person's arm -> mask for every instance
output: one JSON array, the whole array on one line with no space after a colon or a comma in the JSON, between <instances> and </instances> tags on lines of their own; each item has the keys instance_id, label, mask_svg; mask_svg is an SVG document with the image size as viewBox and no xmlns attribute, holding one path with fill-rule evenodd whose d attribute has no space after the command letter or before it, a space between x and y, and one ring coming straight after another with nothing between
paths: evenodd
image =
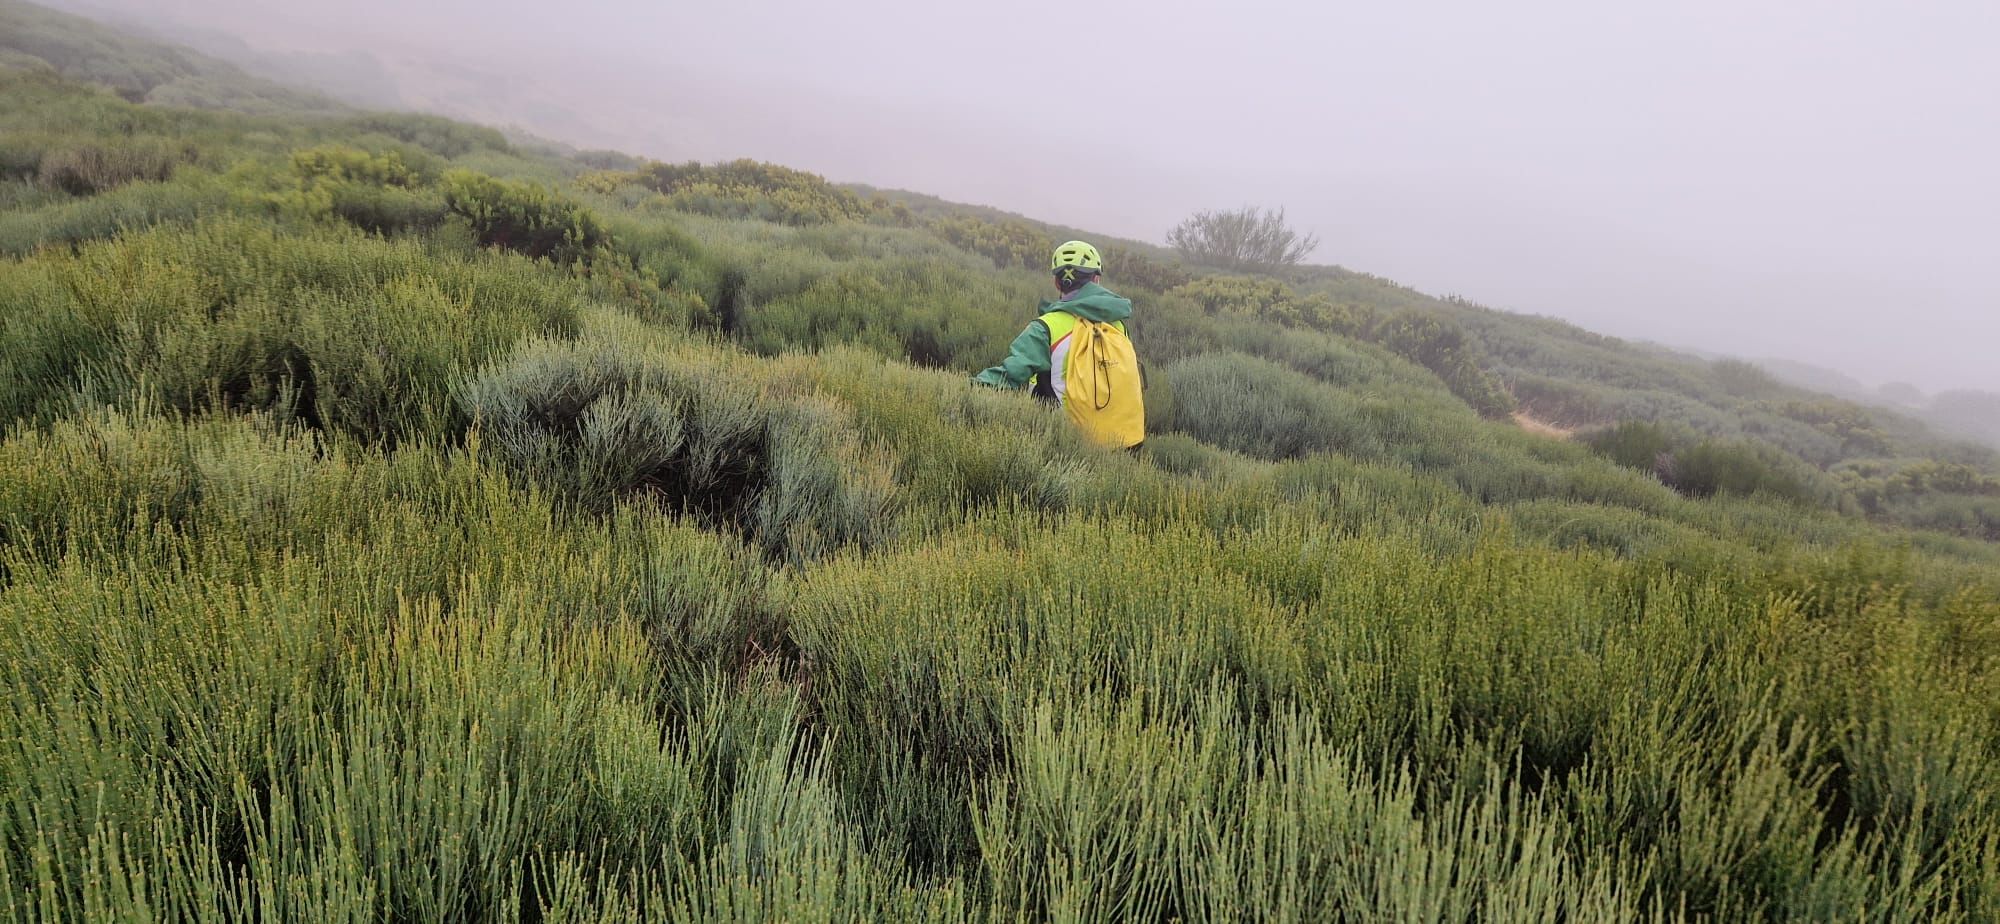
<instances>
[{"instance_id":1,"label":"person's arm","mask_svg":"<svg viewBox=\"0 0 2000 924\"><path fill-rule=\"evenodd\" d=\"M1046 375L1050 370L1051 362L1050 355L1051 347L1048 326L1038 318L1027 326L1011 345L1009 354L1001 365L986 369L975 376L974 381L980 384L996 387L1014 389L1025 387L1036 375Z\"/></svg>"}]
</instances>

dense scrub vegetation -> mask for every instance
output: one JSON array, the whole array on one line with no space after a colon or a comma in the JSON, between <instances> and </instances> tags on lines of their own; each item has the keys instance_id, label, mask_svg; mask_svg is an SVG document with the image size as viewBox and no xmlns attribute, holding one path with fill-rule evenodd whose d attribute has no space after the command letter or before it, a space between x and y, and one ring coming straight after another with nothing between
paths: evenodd
<instances>
[{"instance_id":1,"label":"dense scrub vegetation","mask_svg":"<svg viewBox=\"0 0 2000 924\"><path fill-rule=\"evenodd\" d=\"M250 77L230 64L181 48L161 44L110 29L89 20L15 0L0 4L0 68L50 72L103 85L127 100L167 105L252 112L283 113L332 110L340 108L326 97Z\"/></svg>"},{"instance_id":2,"label":"dense scrub vegetation","mask_svg":"<svg viewBox=\"0 0 2000 924\"><path fill-rule=\"evenodd\" d=\"M1136 299L1153 433L1142 455L1097 453L1028 397L967 387L965 373L998 358L1045 290L1032 221L861 191L767 164L670 166L529 152L486 130L413 115L232 115L144 105L41 71L0 72L0 246L0 846L0 920L537 920L1993 920L2000 917L2000 572L1993 460L1893 419L1793 391L1734 367L1691 366L1565 327L1426 298L1341 270L1295 280L1203 275L1138 244L1107 250L1108 282ZM1575 442L1530 434L1504 420L1517 401L1545 419L1606 426Z\"/></svg>"}]
</instances>

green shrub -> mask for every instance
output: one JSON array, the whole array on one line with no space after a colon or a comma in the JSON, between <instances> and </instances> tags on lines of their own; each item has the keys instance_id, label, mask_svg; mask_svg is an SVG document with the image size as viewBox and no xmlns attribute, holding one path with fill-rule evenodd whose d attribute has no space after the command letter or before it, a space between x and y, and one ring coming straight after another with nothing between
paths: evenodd
<instances>
[{"instance_id":1,"label":"green shrub","mask_svg":"<svg viewBox=\"0 0 2000 924\"><path fill-rule=\"evenodd\" d=\"M1097 488L1115 494L1135 478L1130 458L1114 461L1085 445L1072 426L1050 407L1023 394L972 386L962 374L917 369L849 348L837 348L811 358L793 354L774 361L770 370L773 386L796 392L820 391L838 398L854 412L854 423L864 440L893 454L894 480L905 502L901 506L906 535L949 526L973 510L992 509L1065 510Z\"/></svg>"},{"instance_id":2,"label":"green shrub","mask_svg":"<svg viewBox=\"0 0 2000 924\"><path fill-rule=\"evenodd\" d=\"M10 812L33 810L44 826L32 832L1 822L0 880L40 882L35 914L146 906L196 918L271 912L308 918L388 912L431 918L505 916L557 897L523 892L523 884L564 857L618 873L714 866L715 876L673 877L676 903L808 902L817 894L743 885L743 857L783 847L816 884L839 879L811 860L829 842L860 851L852 829L829 809L821 776L791 763L792 750L812 748L785 694L744 692L693 667L735 670L772 645L762 566L739 545L689 527L627 512L604 524L560 524L544 504L462 457L415 450L390 457L295 446L234 419L185 425L153 418L123 432L107 423L0 446L0 523L14 526L22 489L47 492L40 510L58 519L98 502L75 478L126 485L132 497L152 496L168 461L184 490L173 522L123 521L106 536L124 536L135 524L166 547L140 536L123 548L60 558L30 564L9 550L8 616L0 635L0 681L17 701L0 720ZM84 874L93 862L120 878L137 869L171 870L110 887ZM823 799L816 814L785 807L785 792L813 786ZM67 788L69 773L94 775L94 797ZM98 707L107 690L132 699L113 716ZM58 762L15 744L61 742ZM111 575L122 566L146 577L120 589ZM299 876L320 876L320 889L285 889ZM0 908L22 913L11 889Z\"/></svg>"},{"instance_id":3,"label":"green shrub","mask_svg":"<svg viewBox=\"0 0 2000 924\"><path fill-rule=\"evenodd\" d=\"M493 447L512 469L586 511L602 512L626 497L648 497L711 526L736 529L775 555L805 561L847 544L876 542L889 533L894 490L885 461L854 438L847 410L829 399L807 395L781 397L763 390L724 355L655 338L648 347L610 339L609 330L632 330L615 324L577 345L533 340L461 388L460 405L477 421L482 441Z\"/></svg>"},{"instance_id":4,"label":"green shrub","mask_svg":"<svg viewBox=\"0 0 2000 924\"><path fill-rule=\"evenodd\" d=\"M191 159L191 152L184 146L177 149L167 143L138 141L108 147L92 144L52 149L42 156L38 171L39 179L76 196L94 195L129 183L142 181L161 182L168 180L177 166Z\"/></svg>"},{"instance_id":5,"label":"green shrub","mask_svg":"<svg viewBox=\"0 0 2000 924\"><path fill-rule=\"evenodd\" d=\"M292 172L302 180L308 182L323 180L350 181L379 186L413 187L427 184L439 179L439 169L434 159L420 151L390 149L376 153L338 144L293 151L290 158Z\"/></svg>"},{"instance_id":6,"label":"green shrub","mask_svg":"<svg viewBox=\"0 0 2000 924\"><path fill-rule=\"evenodd\" d=\"M1701 438L1675 427L1644 421L1627 421L1585 437L1592 450L1625 467L1649 473L1684 495L1704 498L1719 495L1747 496L1761 494L1792 503L1820 505L1832 502L1833 484L1828 479L1768 444L1749 440L1725 441Z\"/></svg>"},{"instance_id":7,"label":"green shrub","mask_svg":"<svg viewBox=\"0 0 2000 924\"><path fill-rule=\"evenodd\" d=\"M446 213L446 202L435 190L415 190L354 184L341 184L329 190L327 208L333 215L364 230L381 235L426 231L441 225Z\"/></svg>"},{"instance_id":8,"label":"green shrub","mask_svg":"<svg viewBox=\"0 0 2000 924\"><path fill-rule=\"evenodd\" d=\"M433 229L443 222L448 208L443 193L434 187L437 167L427 153L390 150L379 154L335 145L292 152L290 168L296 180L295 189L275 198L281 208L291 208L312 217L333 216L368 231L384 235Z\"/></svg>"},{"instance_id":9,"label":"green shrub","mask_svg":"<svg viewBox=\"0 0 2000 924\"><path fill-rule=\"evenodd\" d=\"M1683 493L1698 497L1726 494L1745 496L1760 494L1798 503L1811 503L1820 499L1820 492L1799 466L1768 447L1746 442L1733 443L1706 440L1672 454L1662 474L1667 483Z\"/></svg>"},{"instance_id":10,"label":"green shrub","mask_svg":"<svg viewBox=\"0 0 2000 924\"><path fill-rule=\"evenodd\" d=\"M977 819L985 865L1004 916L1085 920L1237 920L1248 909L1269 909L1276 919L1353 920L1376 917L1449 920L1615 919L1639 917L1639 898L1617 885L1616 859L1570 853L1560 813L1513 782L1471 788L1444 806L1429 801L1411 773L1373 770L1359 750L1320 729L1317 715L1286 713L1265 728L1244 728L1218 694L1181 715L1149 716L1144 706L1099 698L1045 702L1017 731L1020 771L981 794ZM1413 876L1410 868L1435 863L1438 874ZM1498 836L1465 837L1475 829Z\"/></svg>"},{"instance_id":11,"label":"green shrub","mask_svg":"<svg viewBox=\"0 0 2000 924\"><path fill-rule=\"evenodd\" d=\"M1421 453L1405 451L1398 454L1422 467L1440 470L1470 496L1485 504L1502 504L1525 500L1552 499L1606 504L1649 513L1663 513L1673 495L1650 476L1633 473L1591 458L1584 451L1553 452L1543 447L1572 448L1535 436L1499 430L1468 439L1451 440L1438 433Z\"/></svg>"},{"instance_id":12,"label":"green shrub","mask_svg":"<svg viewBox=\"0 0 2000 924\"><path fill-rule=\"evenodd\" d=\"M927 229L957 247L990 259L997 270L1046 270L1053 244L1044 233L1022 222L1016 221L992 222L969 216L950 216L928 223Z\"/></svg>"},{"instance_id":13,"label":"green shrub","mask_svg":"<svg viewBox=\"0 0 2000 924\"><path fill-rule=\"evenodd\" d=\"M1175 433L1148 434L1144 449L1149 464L1169 473L1213 479L1240 472L1247 461L1241 457L1215 448L1183 434Z\"/></svg>"},{"instance_id":14,"label":"green shrub","mask_svg":"<svg viewBox=\"0 0 2000 924\"><path fill-rule=\"evenodd\" d=\"M49 420L75 399L124 403L135 395L153 395L173 409L266 407L365 440L397 441L419 434L449 435L461 427L447 393L453 378L527 334L572 332L577 324L576 292L561 280L550 283L519 258L442 259L413 243L392 244L333 229L292 236L252 221L224 220L204 224L189 232L151 232L87 247L72 256L50 253L4 269L22 282L0 297L0 338L7 344L0 417Z\"/></svg>"},{"instance_id":15,"label":"green shrub","mask_svg":"<svg viewBox=\"0 0 2000 924\"><path fill-rule=\"evenodd\" d=\"M964 531L873 564L852 555L807 576L794 603L794 636L824 674L817 698L844 745L883 761L882 749L904 750L929 783L955 793L1002 767L1009 727L1025 718L1042 697L1073 699L1090 691L1126 687L1184 691L1192 696L1213 672L1255 671L1272 693L1297 680L1297 650L1283 616L1242 579L1222 572L1211 542L1176 534L1181 543L1145 542L1113 524L1069 522L1056 532L1025 530L1020 546ZM896 839L937 860L969 850L971 833L962 797L940 800L945 811L906 816ZM1173 621L1132 617L1162 610L1179 614ZM1123 581L1103 580L1106 566L1124 573ZM1095 550L1089 558L1072 553L1077 547Z\"/></svg>"},{"instance_id":16,"label":"green shrub","mask_svg":"<svg viewBox=\"0 0 2000 924\"><path fill-rule=\"evenodd\" d=\"M1359 392L1394 392L1417 406L1410 410L1421 413L1451 413L1464 407L1435 376L1423 368L1376 345L1311 330L1261 324L1235 323L1221 325L1211 336L1212 349L1226 349L1258 356L1284 365L1333 386Z\"/></svg>"},{"instance_id":17,"label":"green shrub","mask_svg":"<svg viewBox=\"0 0 2000 924\"><path fill-rule=\"evenodd\" d=\"M1275 319L1289 314L1296 317L1296 311L1292 308L1293 292L1281 281L1273 278L1254 276L1207 276L1195 279L1175 288L1171 293L1194 301L1210 314L1263 316Z\"/></svg>"},{"instance_id":18,"label":"green shrub","mask_svg":"<svg viewBox=\"0 0 2000 924\"><path fill-rule=\"evenodd\" d=\"M873 266L867 271L849 271L820 279L796 294L745 306L735 332L746 347L771 356L787 350L816 350L835 345L858 345L917 365L970 371L1001 360L1010 341L1029 320L1023 313L1012 316L987 301L988 295L951 279L955 266L935 261L909 261ZM1034 305L1017 294L1007 293L996 299Z\"/></svg>"},{"instance_id":19,"label":"green shrub","mask_svg":"<svg viewBox=\"0 0 2000 924\"><path fill-rule=\"evenodd\" d=\"M1106 267L1106 278L1119 288L1134 288L1153 293L1167 293L1193 281L1194 276L1178 263L1153 259L1137 251L1114 245L1101 248ZM1043 264L1039 261L1030 269L1041 269Z\"/></svg>"},{"instance_id":20,"label":"green shrub","mask_svg":"<svg viewBox=\"0 0 2000 924\"><path fill-rule=\"evenodd\" d=\"M35 55L9 48L0 48L0 71L12 71L25 72L45 76L53 76L56 70L49 62Z\"/></svg>"},{"instance_id":21,"label":"green shrub","mask_svg":"<svg viewBox=\"0 0 2000 924\"><path fill-rule=\"evenodd\" d=\"M576 203L541 186L503 181L466 171L453 171L445 176L445 203L452 213L468 222L480 246L510 250L535 259L548 258L560 263L588 263L609 238L595 214Z\"/></svg>"},{"instance_id":22,"label":"green shrub","mask_svg":"<svg viewBox=\"0 0 2000 924\"><path fill-rule=\"evenodd\" d=\"M354 133L379 135L419 148L446 159L456 159L478 151L508 152L512 147L500 132L490 128L473 125L437 116L412 113L374 113L345 120L344 124Z\"/></svg>"},{"instance_id":23,"label":"green shrub","mask_svg":"<svg viewBox=\"0 0 2000 924\"><path fill-rule=\"evenodd\" d=\"M59 190L44 187L27 180L0 180L0 220L4 220L4 214L32 211L71 198Z\"/></svg>"},{"instance_id":24,"label":"green shrub","mask_svg":"<svg viewBox=\"0 0 2000 924\"><path fill-rule=\"evenodd\" d=\"M1482 368L1475 347L1466 338L1462 330L1436 318L1417 314L1398 314L1385 317L1369 335L1370 339L1436 373L1453 392L1482 415L1491 418L1503 418L1515 410L1515 402L1496 378Z\"/></svg>"},{"instance_id":25,"label":"green shrub","mask_svg":"<svg viewBox=\"0 0 2000 924\"><path fill-rule=\"evenodd\" d=\"M1645 472L1659 474L1666 468L1677 440L1666 428L1656 423L1645 421L1624 421L1612 427L1589 434L1585 438L1587 444L1595 451L1620 465Z\"/></svg>"},{"instance_id":26,"label":"green shrub","mask_svg":"<svg viewBox=\"0 0 2000 924\"><path fill-rule=\"evenodd\" d=\"M109 238L124 231L141 231L161 225L184 225L231 211L242 203L240 192L219 178L196 171L182 171L173 181L164 183L133 183L96 196L54 202L30 211L11 211L0 215L0 255L21 256L48 245L70 245Z\"/></svg>"},{"instance_id":27,"label":"green shrub","mask_svg":"<svg viewBox=\"0 0 2000 924\"><path fill-rule=\"evenodd\" d=\"M1371 309L1338 304L1321 294L1301 295L1281 281L1257 276L1208 276L1177 287L1172 294L1199 304L1207 313L1226 319L1232 327L1253 320L1306 328L1372 342L1431 371L1460 399L1486 417L1505 417L1515 409L1514 399L1483 365L1477 349L1460 328L1433 315L1411 310L1387 314Z\"/></svg>"},{"instance_id":28,"label":"green shrub","mask_svg":"<svg viewBox=\"0 0 2000 924\"><path fill-rule=\"evenodd\" d=\"M869 205L853 192L833 185L817 175L748 159L710 165L650 163L629 178L667 197L674 208L716 217L757 219L791 225L809 225L864 218L872 211Z\"/></svg>"},{"instance_id":29,"label":"green shrub","mask_svg":"<svg viewBox=\"0 0 2000 924\"><path fill-rule=\"evenodd\" d=\"M1509 505L1505 512L1519 534L1557 548L1593 548L1631 559L1670 554L1685 555L1715 548L1717 543L1693 528L1674 524L1657 515L1637 510L1597 504L1550 500L1536 500Z\"/></svg>"},{"instance_id":30,"label":"green shrub","mask_svg":"<svg viewBox=\"0 0 2000 924\"><path fill-rule=\"evenodd\" d=\"M618 251L639 267L652 273L663 285L675 287L700 297L707 303L714 303L720 294L720 270L702 242L676 225L663 219L641 220L608 211L605 218L607 231Z\"/></svg>"},{"instance_id":31,"label":"green shrub","mask_svg":"<svg viewBox=\"0 0 2000 924\"><path fill-rule=\"evenodd\" d=\"M1229 450L1267 459L1282 460L1320 452L1339 452L1366 458L1379 457L1386 449L1381 433L1371 426L1355 404L1333 389L1266 360L1239 354L1213 354L1175 362L1161 373L1173 383L1174 402L1168 427Z\"/></svg>"},{"instance_id":32,"label":"green shrub","mask_svg":"<svg viewBox=\"0 0 2000 924\"><path fill-rule=\"evenodd\" d=\"M1992 542L2000 542L2000 499L1992 497L1974 497L1947 495L1929 495L1893 505L1886 510L1895 522L1907 524L1915 528L1970 537Z\"/></svg>"},{"instance_id":33,"label":"green shrub","mask_svg":"<svg viewBox=\"0 0 2000 924\"><path fill-rule=\"evenodd\" d=\"M1778 381L1762 368L1752 363L1735 359L1720 359L1710 364L1709 370L1712 376L1729 393L1740 397L1757 398L1773 397L1782 387Z\"/></svg>"},{"instance_id":34,"label":"green shrub","mask_svg":"<svg viewBox=\"0 0 2000 924\"><path fill-rule=\"evenodd\" d=\"M47 151L58 142L53 135L25 132L10 132L0 138L0 179L11 180L35 180Z\"/></svg>"}]
</instances>

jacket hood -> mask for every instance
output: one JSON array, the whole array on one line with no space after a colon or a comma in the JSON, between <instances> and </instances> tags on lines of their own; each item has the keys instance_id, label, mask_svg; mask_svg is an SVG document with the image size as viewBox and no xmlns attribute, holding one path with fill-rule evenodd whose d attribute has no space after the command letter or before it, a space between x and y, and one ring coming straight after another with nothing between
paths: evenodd
<instances>
[{"instance_id":1,"label":"jacket hood","mask_svg":"<svg viewBox=\"0 0 2000 924\"><path fill-rule=\"evenodd\" d=\"M1124 320L1132 315L1132 302L1093 282L1080 287L1069 299L1048 304L1044 310L1063 310L1089 320L1106 323Z\"/></svg>"}]
</instances>

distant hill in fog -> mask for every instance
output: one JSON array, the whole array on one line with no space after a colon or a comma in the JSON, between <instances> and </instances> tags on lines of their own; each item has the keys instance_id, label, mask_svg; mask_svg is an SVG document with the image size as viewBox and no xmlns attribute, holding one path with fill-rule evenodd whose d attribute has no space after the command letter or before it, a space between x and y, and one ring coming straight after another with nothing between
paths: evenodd
<instances>
[{"instance_id":1,"label":"distant hill in fog","mask_svg":"<svg viewBox=\"0 0 2000 924\"><path fill-rule=\"evenodd\" d=\"M1842 372L1796 361L1763 357L1757 364L1785 383L1855 401L1912 412L1943 431L2000 447L2000 394L1976 390L1952 390L1929 396L1908 383L1888 383L1874 388Z\"/></svg>"}]
</instances>

